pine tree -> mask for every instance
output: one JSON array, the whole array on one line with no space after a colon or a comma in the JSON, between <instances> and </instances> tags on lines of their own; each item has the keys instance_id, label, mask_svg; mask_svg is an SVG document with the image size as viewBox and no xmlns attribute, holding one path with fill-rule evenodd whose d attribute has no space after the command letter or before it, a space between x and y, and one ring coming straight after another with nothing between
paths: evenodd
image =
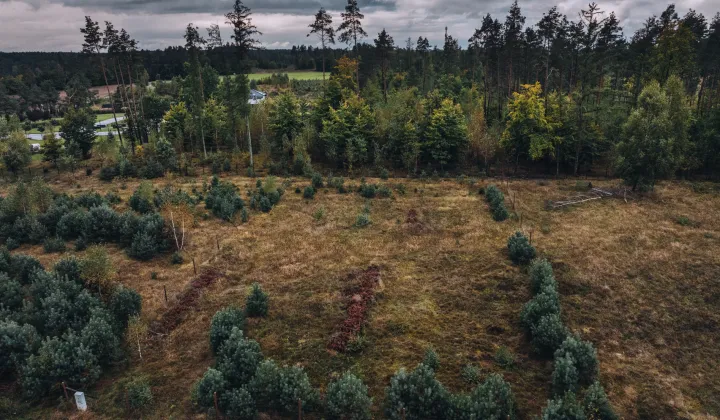
<instances>
[{"instance_id":1,"label":"pine tree","mask_svg":"<svg viewBox=\"0 0 720 420\"><path fill-rule=\"evenodd\" d=\"M327 414L330 419L358 420L368 420L372 418L370 410L372 404L372 400L368 395L368 388L361 380L354 375L346 372L341 378L333 382L328 386L326 394L326 407Z\"/></svg>"},{"instance_id":2,"label":"pine tree","mask_svg":"<svg viewBox=\"0 0 720 420\"><path fill-rule=\"evenodd\" d=\"M322 60L323 82L325 81L325 74L326 52L327 44L335 44L335 31L332 25L332 16L325 11L325 9L321 7L315 16L315 21L308 26L312 29L307 35L308 37L312 34L316 34L316 35L320 41L322 50Z\"/></svg>"},{"instance_id":3,"label":"pine tree","mask_svg":"<svg viewBox=\"0 0 720 420\"><path fill-rule=\"evenodd\" d=\"M246 301L246 315L249 317L266 317L268 313L269 302L269 298L258 283L253 283L251 292Z\"/></svg>"},{"instance_id":4,"label":"pine tree","mask_svg":"<svg viewBox=\"0 0 720 420\"><path fill-rule=\"evenodd\" d=\"M233 10L225 15L227 20L226 23L232 26L233 32L232 38L235 47L240 59L244 59L249 51L258 48L259 42L254 36L262 35L252 23L251 12L249 8L243 4L242 0L235 0Z\"/></svg>"},{"instance_id":5,"label":"pine tree","mask_svg":"<svg viewBox=\"0 0 720 420\"><path fill-rule=\"evenodd\" d=\"M382 80L384 102L387 103L387 92L388 90L387 81L390 63L390 55L394 48L394 40L384 29L378 34L378 38L374 40L377 55L380 61L381 76Z\"/></svg>"},{"instance_id":6,"label":"pine tree","mask_svg":"<svg viewBox=\"0 0 720 420\"><path fill-rule=\"evenodd\" d=\"M53 130L53 126L47 123L43 137L44 142L42 147L43 155L43 160L46 162L51 162L53 166L57 167L58 162L62 154L62 145L60 141L56 136Z\"/></svg>"}]
</instances>

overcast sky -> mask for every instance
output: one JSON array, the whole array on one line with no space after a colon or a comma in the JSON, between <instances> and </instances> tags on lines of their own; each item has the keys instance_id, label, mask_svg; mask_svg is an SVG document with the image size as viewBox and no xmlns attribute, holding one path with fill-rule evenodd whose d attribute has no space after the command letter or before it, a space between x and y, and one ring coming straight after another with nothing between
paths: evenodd
<instances>
[{"instance_id":1,"label":"overcast sky","mask_svg":"<svg viewBox=\"0 0 720 420\"><path fill-rule=\"evenodd\" d=\"M89 15L96 21L112 20L116 28L124 28L138 41L141 48L154 49L185 43L182 38L186 25L191 22L204 29L215 22L222 26L224 39L229 40L230 31L224 24L223 14L231 9L233 0L0 0L0 51L79 51L83 39L79 29L84 24L84 16ZM359 0L361 11L365 14L364 27L372 40L383 27L394 37L396 44L403 45L409 36L415 41L419 35L429 38L432 45L442 45L444 27L465 45L484 14L489 13L503 21L512 0ZM286 48L299 44L316 45L316 38L305 38L314 13L323 5L333 16L334 24L338 24L346 0L248 0L244 3L253 10L253 21L263 34L260 38L265 48ZM615 11L620 20L627 38L651 15L661 13L668 4L651 0L612 0L597 2L605 12ZM578 12L591 0L522 0L518 3L527 19L526 25L533 25L553 4L572 19L577 19ZM691 8L703 13L709 22L720 9L720 2L716 0L681 0L674 3L681 16Z\"/></svg>"}]
</instances>

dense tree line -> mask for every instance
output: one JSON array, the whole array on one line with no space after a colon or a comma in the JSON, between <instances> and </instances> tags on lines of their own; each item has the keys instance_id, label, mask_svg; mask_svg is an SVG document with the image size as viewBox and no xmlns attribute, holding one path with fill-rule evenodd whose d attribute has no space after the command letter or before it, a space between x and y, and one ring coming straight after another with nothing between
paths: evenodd
<instances>
[{"instance_id":1,"label":"dense tree line","mask_svg":"<svg viewBox=\"0 0 720 420\"><path fill-rule=\"evenodd\" d=\"M320 48L299 47L288 51L258 49L261 33L252 24L251 11L239 0L225 17L233 32L232 40L222 40L217 25L204 31L190 24L185 32L186 45L161 52L138 51L130 35L106 21L104 31L88 17L84 29L85 85L77 82L72 109L86 107L86 81L119 84L111 105L127 115L127 128L120 133L120 152L133 154L140 144L152 154L153 145L164 138L180 154L198 155L207 160L220 151L236 162L249 160L250 173L254 171L253 157L260 152L272 173L306 173L311 161L347 171L366 166L402 168L414 173L475 166L484 171L520 171L521 166L548 173L616 172L636 188L652 188L656 179L676 175L718 175L720 103L720 14L710 19L692 10L682 15L671 4L659 17L653 16L631 38L625 38L616 16L592 2L574 21L551 8L536 25L529 26L516 1L504 19L484 15L464 50L455 36L446 32L442 46L431 47L425 38L398 43L385 28L376 36L363 31L363 16L357 2L350 0L338 18L321 8L307 33L320 40ZM249 85L245 73L269 60L281 67L305 68L311 60L317 69L331 72L330 77L307 91L294 82L279 97L252 107L247 104ZM62 84L63 77L54 74L49 64L33 52L40 78L24 64L0 66L12 74L2 78L0 92L6 110L22 112L12 98L28 80L27 93L44 83L49 92ZM336 41L347 44L349 50L331 48ZM79 158L87 157L89 149L80 147ZM166 79L149 87L151 78Z\"/></svg>"}]
</instances>

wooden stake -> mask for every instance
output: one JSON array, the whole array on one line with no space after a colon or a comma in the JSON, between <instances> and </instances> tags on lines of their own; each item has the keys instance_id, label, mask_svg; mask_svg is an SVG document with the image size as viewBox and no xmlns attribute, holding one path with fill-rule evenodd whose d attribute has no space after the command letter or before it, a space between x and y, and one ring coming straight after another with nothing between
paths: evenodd
<instances>
[{"instance_id":1,"label":"wooden stake","mask_svg":"<svg viewBox=\"0 0 720 420\"><path fill-rule=\"evenodd\" d=\"M405 407L401 408L401 419L404 420L405 420L406 416L405 415L405 408L403 408Z\"/></svg>"},{"instance_id":2,"label":"wooden stake","mask_svg":"<svg viewBox=\"0 0 720 420\"><path fill-rule=\"evenodd\" d=\"M164 295L165 301L167 304L168 300L166 287L164 284L163 289L164 287Z\"/></svg>"},{"instance_id":3,"label":"wooden stake","mask_svg":"<svg viewBox=\"0 0 720 420\"><path fill-rule=\"evenodd\" d=\"M298 398L298 420L302 420L302 403L301 399Z\"/></svg>"},{"instance_id":4,"label":"wooden stake","mask_svg":"<svg viewBox=\"0 0 720 420\"><path fill-rule=\"evenodd\" d=\"M216 242L218 252L220 250L219 239L220 238L216 237Z\"/></svg>"},{"instance_id":5,"label":"wooden stake","mask_svg":"<svg viewBox=\"0 0 720 420\"><path fill-rule=\"evenodd\" d=\"M70 400L69 397L67 390L66 384L63 380L62 385L66 399L69 401Z\"/></svg>"},{"instance_id":6,"label":"wooden stake","mask_svg":"<svg viewBox=\"0 0 720 420\"><path fill-rule=\"evenodd\" d=\"M193 264L194 274L197 275L197 271L196 266L195 259L193 256L192 260Z\"/></svg>"},{"instance_id":7,"label":"wooden stake","mask_svg":"<svg viewBox=\"0 0 720 420\"><path fill-rule=\"evenodd\" d=\"M213 394L215 410L216 410L216 414L218 417L219 419L220 415L220 412L218 406L217 392L214 392Z\"/></svg>"}]
</instances>

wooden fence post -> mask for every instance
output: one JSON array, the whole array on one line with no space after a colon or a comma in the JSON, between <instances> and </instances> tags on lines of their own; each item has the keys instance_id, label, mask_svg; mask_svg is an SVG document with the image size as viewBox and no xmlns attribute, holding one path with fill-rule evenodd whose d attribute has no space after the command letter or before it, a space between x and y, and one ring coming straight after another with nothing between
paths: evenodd
<instances>
[{"instance_id":1,"label":"wooden fence post","mask_svg":"<svg viewBox=\"0 0 720 420\"><path fill-rule=\"evenodd\" d=\"M63 380L62 385L66 399L67 400L69 401L70 400L69 397L67 390L66 384Z\"/></svg>"},{"instance_id":2,"label":"wooden fence post","mask_svg":"<svg viewBox=\"0 0 720 420\"><path fill-rule=\"evenodd\" d=\"M167 293L166 287L167 286L163 285L164 291L164 296L166 304L168 302Z\"/></svg>"},{"instance_id":3,"label":"wooden fence post","mask_svg":"<svg viewBox=\"0 0 720 420\"><path fill-rule=\"evenodd\" d=\"M197 275L197 271L196 266L195 259L193 256L192 260L193 264L194 274Z\"/></svg>"},{"instance_id":4,"label":"wooden fence post","mask_svg":"<svg viewBox=\"0 0 720 420\"><path fill-rule=\"evenodd\" d=\"M298 420L302 420L302 402L300 398L298 398Z\"/></svg>"},{"instance_id":5,"label":"wooden fence post","mask_svg":"<svg viewBox=\"0 0 720 420\"><path fill-rule=\"evenodd\" d=\"M214 404L217 417L220 418L220 412L218 406L217 392L213 392Z\"/></svg>"}]
</instances>

